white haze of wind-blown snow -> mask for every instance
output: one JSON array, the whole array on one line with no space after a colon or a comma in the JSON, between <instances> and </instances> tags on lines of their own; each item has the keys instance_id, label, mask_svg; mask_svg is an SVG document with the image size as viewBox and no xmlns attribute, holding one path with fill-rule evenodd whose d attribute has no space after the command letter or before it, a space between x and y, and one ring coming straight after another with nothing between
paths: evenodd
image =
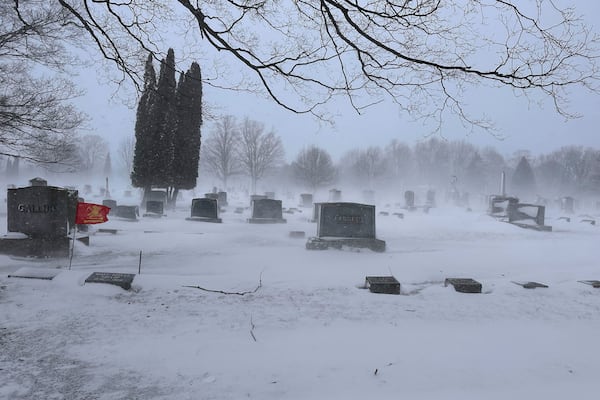
<instances>
[{"instance_id":1,"label":"white haze of wind-blown snow","mask_svg":"<svg viewBox=\"0 0 600 400\"><path fill-rule=\"evenodd\" d=\"M288 224L254 225L244 222L250 215L232 213L235 206L247 206L246 198L233 198L221 224L184 221L190 211L178 210L161 219L143 218L138 222L112 220L99 227L120 229L116 235L94 234L88 248L77 242L71 271L66 260L29 261L0 256L0 399L352 399L445 399L595 398L600 367L596 351L600 326L600 291L577 280L600 279L599 258L600 229L573 217L570 223L559 219L559 210L547 209L547 224L555 227L552 233L527 230L496 221L476 207L473 212L451 207L434 208L427 214L389 208L390 216L377 216L377 236L387 242L386 253L344 250L306 251L304 239L289 238L289 231L300 230L314 236L317 224L306 222L312 211L284 215ZM135 277L133 291L103 284L84 284L85 278L95 271L137 273L140 250L142 254L141 274ZM368 275L393 275L403 284L400 296L375 294L360 288ZM442 284L447 277L472 277L483 284L483 294L461 294ZM51 281L6 277L21 267L61 268L61 273ZM525 290L510 281L536 281L550 285L547 289ZM186 285L228 292L253 292L242 296L204 291ZM391 215L393 211L405 212L404 220ZM284 206L296 206L297 200L284 200Z\"/></svg>"}]
</instances>

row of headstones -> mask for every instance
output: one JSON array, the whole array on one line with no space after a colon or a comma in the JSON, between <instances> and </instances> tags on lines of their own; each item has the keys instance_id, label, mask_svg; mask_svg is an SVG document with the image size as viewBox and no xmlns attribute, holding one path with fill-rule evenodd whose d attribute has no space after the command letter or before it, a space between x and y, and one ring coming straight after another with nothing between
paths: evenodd
<instances>
[{"instance_id":1,"label":"row of headstones","mask_svg":"<svg viewBox=\"0 0 600 400\"><path fill-rule=\"evenodd\" d=\"M401 283L393 276L366 276L364 287L368 289L373 293L394 294L398 295L401 294ZM126 290L129 290L136 275L128 273L94 272L85 279L85 283L99 283L116 285ZM61 270L24 267L7 276L10 278L30 278L47 280L51 280L59 274ZM452 286L457 292L464 293L482 293L482 284L474 279L468 278L446 278L443 286ZM527 289L548 288L548 285L537 282L516 282L511 282ZM600 281L596 280L585 280L580 282L591 286L594 288L600 288Z\"/></svg>"},{"instance_id":2,"label":"row of headstones","mask_svg":"<svg viewBox=\"0 0 600 400\"><path fill-rule=\"evenodd\" d=\"M364 287L374 293L397 294L401 294L401 283L393 276L366 276ZM443 286L452 286L457 292L464 293L482 293L482 284L474 279L468 278L446 278ZM530 281L526 282L519 282L513 281L511 282L526 289L548 288L548 285L542 283ZM600 281L596 280L577 281L591 286L594 288L600 288Z\"/></svg>"}]
</instances>

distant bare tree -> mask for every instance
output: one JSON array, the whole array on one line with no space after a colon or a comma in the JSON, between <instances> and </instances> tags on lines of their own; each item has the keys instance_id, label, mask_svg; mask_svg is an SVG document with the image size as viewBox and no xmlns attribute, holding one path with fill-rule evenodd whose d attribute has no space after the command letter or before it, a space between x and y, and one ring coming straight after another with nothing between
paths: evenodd
<instances>
[{"instance_id":1,"label":"distant bare tree","mask_svg":"<svg viewBox=\"0 0 600 400\"><path fill-rule=\"evenodd\" d=\"M130 176L133 167L133 163L135 148L135 138L132 134L130 136L123 138L119 143L117 151L118 159L119 166L125 171L128 177Z\"/></svg>"},{"instance_id":2,"label":"distant bare tree","mask_svg":"<svg viewBox=\"0 0 600 400\"><path fill-rule=\"evenodd\" d=\"M284 155L284 151L281 139L273 132L265 133L264 124L245 118L240 127L240 142L238 148L238 158L243 172L251 178L252 192L255 193L256 189L256 183L267 173L269 169L276 167L282 162Z\"/></svg>"},{"instance_id":3,"label":"distant bare tree","mask_svg":"<svg viewBox=\"0 0 600 400\"><path fill-rule=\"evenodd\" d=\"M79 139L77 144L79 164L80 170L86 172L93 172L105 161L105 157L108 153L108 149L109 147L107 141L102 137L98 135L85 135Z\"/></svg>"},{"instance_id":4,"label":"distant bare tree","mask_svg":"<svg viewBox=\"0 0 600 400\"><path fill-rule=\"evenodd\" d=\"M245 88L259 88L279 105L295 112L323 115L322 105L338 94L343 94L357 111L385 98L393 99L408 115L432 120L439 126L447 114L458 116L467 126L490 127L486 117L472 116L466 107L471 89L487 85L494 88L505 87L524 94L537 94L549 99L559 113L570 116L566 107L571 88L580 87L596 91L598 75L598 38L582 21L573 8L560 8L555 1L478 0L364 1L333 0L276 2L259 0L233 1L88 0L72 1L58 0L58 4L68 11L93 39L105 58L115 63L124 74L141 83L135 50L141 48L157 53L166 45L160 41L173 26L186 26L196 42L188 43L221 61L227 59L238 63L240 74L223 74L213 84L217 86L239 87L240 75L247 72ZM13 0L15 8L22 8L25 2Z\"/></svg>"},{"instance_id":5,"label":"distant bare tree","mask_svg":"<svg viewBox=\"0 0 600 400\"><path fill-rule=\"evenodd\" d=\"M336 170L333 164L331 157L327 151L313 145L301 150L297 156L294 162L292 162L291 167L294 177L299 181L305 184L314 192L318 187L331 184L336 179Z\"/></svg>"},{"instance_id":6,"label":"distant bare tree","mask_svg":"<svg viewBox=\"0 0 600 400\"><path fill-rule=\"evenodd\" d=\"M73 140L77 129L83 122L83 116L69 102L80 94L67 78L67 71L76 61L65 49L65 43L74 43L79 30L73 22L73 16L65 10L50 2L38 0L27 1L0 1L0 154L17 156L24 160L41 164L70 163L72 159Z\"/></svg>"},{"instance_id":7,"label":"distant bare tree","mask_svg":"<svg viewBox=\"0 0 600 400\"><path fill-rule=\"evenodd\" d=\"M412 149L406 144L401 142L394 138L384 149L384 155L387 161L388 170L394 180L401 179L407 180L412 173L414 166L413 167L414 159Z\"/></svg>"},{"instance_id":8,"label":"distant bare tree","mask_svg":"<svg viewBox=\"0 0 600 400\"><path fill-rule=\"evenodd\" d=\"M366 149L354 149L349 151L343 155L339 163L340 167L344 172L346 179L359 180L366 183L371 188L375 180L383 176L387 169L386 161L383 155L383 151L378 147L371 146Z\"/></svg>"},{"instance_id":9,"label":"distant bare tree","mask_svg":"<svg viewBox=\"0 0 600 400\"><path fill-rule=\"evenodd\" d=\"M233 176L240 173L240 167L238 159L236 157L236 147L239 145L240 139L239 127L234 116L226 115L216 121L213 129L205 138L204 143L201 149L201 163L222 182L223 188L227 188L228 179Z\"/></svg>"}]
</instances>

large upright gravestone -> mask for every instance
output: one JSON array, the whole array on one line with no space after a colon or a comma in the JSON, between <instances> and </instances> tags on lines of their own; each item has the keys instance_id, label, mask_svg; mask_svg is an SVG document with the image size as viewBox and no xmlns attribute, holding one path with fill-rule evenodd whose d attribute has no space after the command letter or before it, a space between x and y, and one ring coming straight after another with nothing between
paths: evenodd
<instances>
[{"instance_id":1,"label":"large upright gravestone","mask_svg":"<svg viewBox=\"0 0 600 400\"><path fill-rule=\"evenodd\" d=\"M252 217L247 221L250 223L284 223L288 222L282 217L283 212L282 209L282 200L266 199L252 200Z\"/></svg>"},{"instance_id":2,"label":"large upright gravestone","mask_svg":"<svg viewBox=\"0 0 600 400\"><path fill-rule=\"evenodd\" d=\"M192 200L191 211L191 215L187 220L206 222L221 223L222 219L219 216L219 203L217 199L205 198L196 198Z\"/></svg>"},{"instance_id":3,"label":"large upright gravestone","mask_svg":"<svg viewBox=\"0 0 600 400\"><path fill-rule=\"evenodd\" d=\"M318 209L317 236L309 238L306 244L306 248L310 250L323 250L331 247L340 249L345 246L357 248L368 248L377 252L384 252L386 245L385 241L377 239L375 229L375 206L356 203L336 202L338 203L320 203Z\"/></svg>"},{"instance_id":4,"label":"large upright gravestone","mask_svg":"<svg viewBox=\"0 0 600 400\"><path fill-rule=\"evenodd\" d=\"M78 191L49 186L31 186L22 188L8 189L7 200L7 229L10 234L0 240L0 253L28 257L67 257L69 253L69 242L68 233L70 228L74 226L78 195ZM26 236L20 236L10 235L14 233L20 233Z\"/></svg>"}]
</instances>

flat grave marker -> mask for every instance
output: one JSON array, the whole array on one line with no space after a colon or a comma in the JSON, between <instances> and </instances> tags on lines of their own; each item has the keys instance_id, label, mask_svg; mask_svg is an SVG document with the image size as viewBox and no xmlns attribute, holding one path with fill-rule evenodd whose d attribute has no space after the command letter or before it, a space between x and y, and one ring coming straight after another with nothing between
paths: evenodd
<instances>
[{"instance_id":1,"label":"flat grave marker","mask_svg":"<svg viewBox=\"0 0 600 400\"><path fill-rule=\"evenodd\" d=\"M600 280L580 280L582 281L578 281L578 282L586 284L591 286L594 288L600 288Z\"/></svg>"},{"instance_id":2,"label":"flat grave marker","mask_svg":"<svg viewBox=\"0 0 600 400\"><path fill-rule=\"evenodd\" d=\"M135 274L123 273L99 272L93 272L87 279L86 277L85 283L101 283L115 285L120 287L126 290L130 290Z\"/></svg>"},{"instance_id":3,"label":"flat grave marker","mask_svg":"<svg viewBox=\"0 0 600 400\"><path fill-rule=\"evenodd\" d=\"M522 287L526 289L544 288L548 288L550 286L540 283L531 281L527 282L523 282L513 281L511 282Z\"/></svg>"},{"instance_id":4,"label":"flat grave marker","mask_svg":"<svg viewBox=\"0 0 600 400\"><path fill-rule=\"evenodd\" d=\"M41 268L27 267L23 267L8 275L9 278L23 278L34 279L51 280L57 276L62 270L56 269Z\"/></svg>"},{"instance_id":5,"label":"flat grave marker","mask_svg":"<svg viewBox=\"0 0 600 400\"><path fill-rule=\"evenodd\" d=\"M444 286L452 285L457 292L464 293L481 293L482 289L482 284L470 278L446 278Z\"/></svg>"},{"instance_id":6,"label":"flat grave marker","mask_svg":"<svg viewBox=\"0 0 600 400\"><path fill-rule=\"evenodd\" d=\"M365 287L369 289L371 293L394 294L399 295L400 293L401 286L394 276L367 276L365 279Z\"/></svg>"}]
</instances>

